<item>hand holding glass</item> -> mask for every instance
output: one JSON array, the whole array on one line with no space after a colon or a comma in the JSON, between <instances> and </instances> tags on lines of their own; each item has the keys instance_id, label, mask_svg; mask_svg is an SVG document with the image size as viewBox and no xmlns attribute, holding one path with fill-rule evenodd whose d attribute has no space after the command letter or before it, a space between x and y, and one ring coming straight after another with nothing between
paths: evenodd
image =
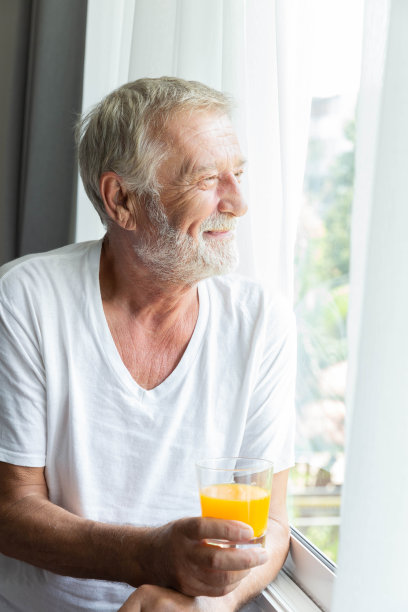
<instances>
[{"instance_id":1,"label":"hand holding glass","mask_svg":"<svg viewBox=\"0 0 408 612\"><path fill-rule=\"evenodd\" d=\"M265 541L273 475L273 464L267 460L237 457L207 459L197 463L197 472L198 476L202 516L241 521L251 526L254 532L254 538L245 543L231 542L224 540L210 540L209 543L225 547L245 547L257 545L264 545Z\"/></svg>"}]
</instances>

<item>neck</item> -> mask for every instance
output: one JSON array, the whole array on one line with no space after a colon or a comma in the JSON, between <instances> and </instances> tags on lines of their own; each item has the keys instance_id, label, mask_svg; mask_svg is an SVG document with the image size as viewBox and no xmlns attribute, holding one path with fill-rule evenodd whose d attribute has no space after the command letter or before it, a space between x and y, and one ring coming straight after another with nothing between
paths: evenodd
<instances>
[{"instance_id":1,"label":"neck","mask_svg":"<svg viewBox=\"0 0 408 612\"><path fill-rule=\"evenodd\" d=\"M137 319L152 330L167 328L182 318L198 312L198 294L196 285L179 284L163 281L137 258L130 242L127 238L127 232L121 232L119 237L115 232L110 232L105 236L102 247L100 266L100 285L103 304L119 309L126 315Z\"/></svg>"}]
</instances>

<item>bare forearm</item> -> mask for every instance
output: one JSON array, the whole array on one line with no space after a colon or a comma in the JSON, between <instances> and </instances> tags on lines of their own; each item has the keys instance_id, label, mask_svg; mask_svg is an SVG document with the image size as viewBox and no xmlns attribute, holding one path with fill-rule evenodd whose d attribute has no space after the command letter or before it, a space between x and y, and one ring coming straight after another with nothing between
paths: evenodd
<instances>
[{"instance_id":1,"label":"bare forearm","mask_svg":"<svg viewBox=\"0 0 408 612\"><path fill-rule=\"evenodd\" d=\"M148 578L136 559L144 557L138 554L138 546L142 552L149 531L128 526L111 525L92 521L77 516L53 504L40 496L30 495L17 501L2 511L0 519L0 552L7 555L58 574L84 578L96 578L114 581L125 581L137 586ZM131 570L129 572L129 547L133 547Z\"/></svg>"},{"instance_id":2,"label":"bare forearm","mask_svg":"<svg viewBox=\"0 0 408 612\"><path fill-rule=\"evenodd\" d=\"M193 518L183 519L155 528L142 528L99 523L79 517L53 504L42 495L31 494L0 507L0 551L4 554L61 575L124 582L136 587L146 583L178 590L188 595L217 597L231 591L250 569L266 561L253 551L236 551L231 555L228 551L202 545L202 541L209 538L244 540L252 535L242 523L212 519Z\"/></svg>"}]
</instances>

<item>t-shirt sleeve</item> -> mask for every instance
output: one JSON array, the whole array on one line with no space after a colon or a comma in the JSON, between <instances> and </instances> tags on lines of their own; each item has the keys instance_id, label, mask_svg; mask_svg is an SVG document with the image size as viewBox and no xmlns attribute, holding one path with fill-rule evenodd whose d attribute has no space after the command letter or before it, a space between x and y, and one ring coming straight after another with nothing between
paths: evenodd
<instances>
[{"instance_id":1,"label":"t-shirt sleeve","mask_svg":"<svg viewBox=\"0 0 408 612\"><path fill-rule=\"evenodd\" d=\"M0 461L31 467L41 467L45 465L46 453L46 397L45 374L36 333L28 312L21 311L0 301Z\"/></svg>"},{"instance_id":2,"label":"t-shirt sleeve","mask_svg":"<svg viewBox=\"0 0 408 612\"><path fill-rule=\"evenodd\" d=\"M296 327L294 313L285 301L279 299L269 304L266 309L265 324L261 341L263 348L248 415L244 437L240 452L241 456L260 457L271 460L274 464L275 473L293 466L295 458L294 446L295 440L295 389L297 354Z\"/></svg>"}]
</instances>

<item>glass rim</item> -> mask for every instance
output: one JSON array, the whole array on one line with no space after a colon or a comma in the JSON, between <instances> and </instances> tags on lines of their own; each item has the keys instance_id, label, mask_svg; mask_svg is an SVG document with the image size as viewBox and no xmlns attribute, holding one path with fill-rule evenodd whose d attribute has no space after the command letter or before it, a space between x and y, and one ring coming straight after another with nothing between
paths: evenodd
<instances>
[{"instance_id":1,"label":"glass rim","mask_svg":"<svg viewBox=\"0 0 408 612\"><path fill-rule=\"evenodd\" d=\"M260 468L262 463L265 469L274 469L274 462L270 461L270 460L258 457L232 456L224 456L220 457L207 458L196 462L196 468L200 468L214 471L215 472L245 472L252 471ZM233 460L243 460L253 462L253 464L246 467L215 467L210 464L213 462L230 461Z\"/></svg>"}]
</instances>

